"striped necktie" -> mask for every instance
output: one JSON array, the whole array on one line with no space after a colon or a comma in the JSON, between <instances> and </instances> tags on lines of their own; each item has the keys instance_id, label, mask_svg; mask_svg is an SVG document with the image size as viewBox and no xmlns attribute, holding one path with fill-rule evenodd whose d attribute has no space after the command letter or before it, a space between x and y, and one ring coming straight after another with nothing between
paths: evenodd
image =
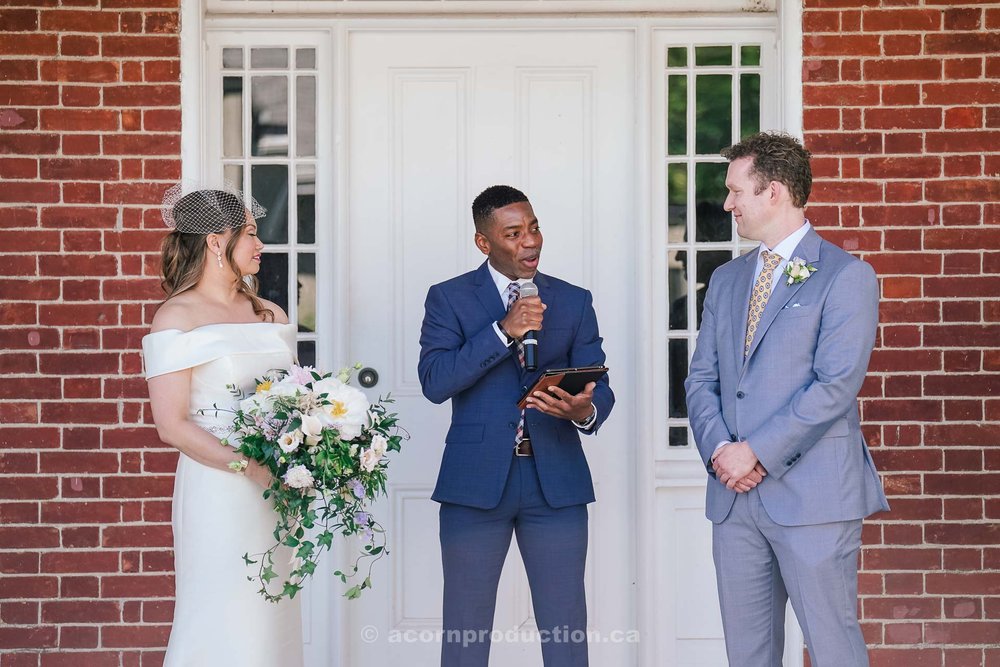
<instances>
[{"instance_id":1,"label":"striped necktie","mask_svg":"<svg viewBox=\"0 0 1000 667\"><path fill-rule=\"evenodd\" d=\"M507 292L507 310L509 310L518 299L520 294L520 286L518 282L512 282L508 285ZM522 410L515 434L515 446L525 439L525 419L524 410ZM516 342L519 362L522 368L525 362L524 345L519 339Z\"/></svg>"}]
</instances>

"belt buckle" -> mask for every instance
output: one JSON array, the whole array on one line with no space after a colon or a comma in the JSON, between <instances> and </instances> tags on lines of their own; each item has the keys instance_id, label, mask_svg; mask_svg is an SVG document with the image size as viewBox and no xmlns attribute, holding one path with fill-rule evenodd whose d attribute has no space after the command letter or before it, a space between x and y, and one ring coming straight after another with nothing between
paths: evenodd
<instances>
[{"instance_id":1,"label":"belt buckle","mask_svg":"<svg viewBox=\"0 0 1000 667\"><path fill-rule=\"evenodd\" d=\"M515 445L514 452L515 456L522 457L529 457L533 456L533 453L521 453L521 445L526 442L527 442L530 448L530 440L525 439Z\"/></svg>"}]
</instances>

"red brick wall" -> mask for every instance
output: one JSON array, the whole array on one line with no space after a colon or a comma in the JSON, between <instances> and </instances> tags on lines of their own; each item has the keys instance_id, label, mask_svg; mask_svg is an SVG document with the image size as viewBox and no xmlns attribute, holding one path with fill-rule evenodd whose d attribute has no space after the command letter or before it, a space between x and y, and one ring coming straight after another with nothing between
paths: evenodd
<instances>
[{"instance_id":1,"label":"red brick wall","mask_svg":"<svg viewBox=\"0 0 1000 667\"><path fill-rule=\"evenodd\" d=\"M179 177L178 0L46 0L1 0L0 13L0 412L0 665L158 665L171 613L169 501L175 455L158 444L149 423L137 349L151 303L157 298L155 253L162 230L153 207L167 183ZM814 151L817 179L810 216L827 236L872 262L882 278L884 300L880 336L862 406L865 423L895 511L866 525L861 607L875 665L915 667L1000 664L1000 359L1000 45L1000 4L950 5L929 0L807 0L804 20L806 144Z\"/></svg>"},{"instance_id":2,"label":"red brick wall","mask_svg":"<svg viewBox=\"0 0 1000 667\"><path fill-rule=\"evenodd\" d=\"M150 252L157 250L162 229L149 205L158 201L166 182L180 178L178 0L14 0L0 1L0 352L0 665L158 665L169 630L172 588L169 516L175 454L158 443L154 430L143 425L145 390L138 347L147 306L159 291Z\"/></svg>"},{"instance_id":3,"label":"red brick wall","mask_svg":"<svg viewBox=\"0 0 1000 667\"><path fill-rule=\"evenodd\" d=\"M873 356L862 402L862 419L894 511L865 524L860 607L874 665L915 667L1000 665L1000 353L1000 26L1000 3L927 0L806 0L804 14L804 120L806 145L815 153L816 182L809 215L828 235L873 264L882 281L880 344Z\"/></svg>"}]
</instances>

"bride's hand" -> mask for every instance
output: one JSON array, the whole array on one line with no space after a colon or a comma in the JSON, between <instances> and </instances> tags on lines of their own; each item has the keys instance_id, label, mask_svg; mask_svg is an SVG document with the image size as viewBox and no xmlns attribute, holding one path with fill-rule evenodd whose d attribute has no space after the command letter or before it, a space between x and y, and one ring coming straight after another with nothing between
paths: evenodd
<instances>
[{"instance_id":1,"label":"bride's hand","mask_svg":"<svg viewBox=\"0 0 1000 667\"><path fill-rule=\"evenodd\" d=\"M263 489L269 489L273 481L273 476L269 470L255 461L250 460L246 469L244 475Z\"/></svg>"}]
</instances>

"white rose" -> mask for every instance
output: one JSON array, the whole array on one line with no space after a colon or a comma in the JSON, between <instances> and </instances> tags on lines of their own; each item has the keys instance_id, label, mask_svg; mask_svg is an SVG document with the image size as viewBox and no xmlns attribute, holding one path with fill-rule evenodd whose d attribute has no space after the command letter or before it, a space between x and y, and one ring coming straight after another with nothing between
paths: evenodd
<instances>
[{"instance_id":1,"label":"white rose","mask_svg":"<svg viewBox=\"0 0 1000 667\"><path fill-rule=\"evenodd\" d=\"M366 472L372 472L377 466L381 458L374 450L370 448L362 451L359 458L361 466Z\"/></svg>"},{"instance_id":2,"label":"white rose","mask_svg":"<svg viewBox=\"0 0 1000 667\"><path fill-rule=\"evenodd\" d=\"M296 450L302 442L303 438L302 432L297 429L296 430L282 434L279 438L278 443L282 451L286 453L290 453Z\"/></svg>"},{"instance_id":3,"label":"white rose","mask_svg":"<svg viewBox=\"0 0 1000 667\"><path fill-rule=\"evenodd\" d=\"M252 413L266 410L269 397L269 392L258 392L240 401L239 405L239 409L245 413Z\"/></svg>"},{"instance_id":4,"label":"white rose","mask_svg":"<svg viewBox=\"0 0 1000 667\"><path fill-rule=\"evenodd\" d=\"M314 484L313 476L306 466L302 465L297 465L288 469L283 478L284 482L291 488L311 488Z\"/></svg>"},{"instance_id":5,"label":"white rose","mask_svg":"<svg viewBox=\"0 0 1000 667\"><path fill-rule=\"evenodd\" d=\"M303 414L301 417L301 429L305 436L317 438L321 436L323 427L321 420L318 417L311 414Z\"/></svg>"},{"instance_id":6,"label":"white rose","mask_svg":"<svg viewBox=\"0 0 1000 667\"><path fill-rule=\"evenodd\" d=\"M388 441L382 434L377 434L372 437L371 450L375 452L379 459L380 459L387 453Z\"/></svg>"},{"instance_id":7,"label":"white rose","mask_svg":"<svg viewBox=\"0 0 1000 667\"><path fill-rule=\"evenodd\" d=\"M359 436L367 422L367 418L370 405L362 392L329 377L313 386L317 394L325 394L328 405L320 406L316 413L325 424L335 427L340 433L342 440L350 440Z\"/></svg>"}]
</instances>

